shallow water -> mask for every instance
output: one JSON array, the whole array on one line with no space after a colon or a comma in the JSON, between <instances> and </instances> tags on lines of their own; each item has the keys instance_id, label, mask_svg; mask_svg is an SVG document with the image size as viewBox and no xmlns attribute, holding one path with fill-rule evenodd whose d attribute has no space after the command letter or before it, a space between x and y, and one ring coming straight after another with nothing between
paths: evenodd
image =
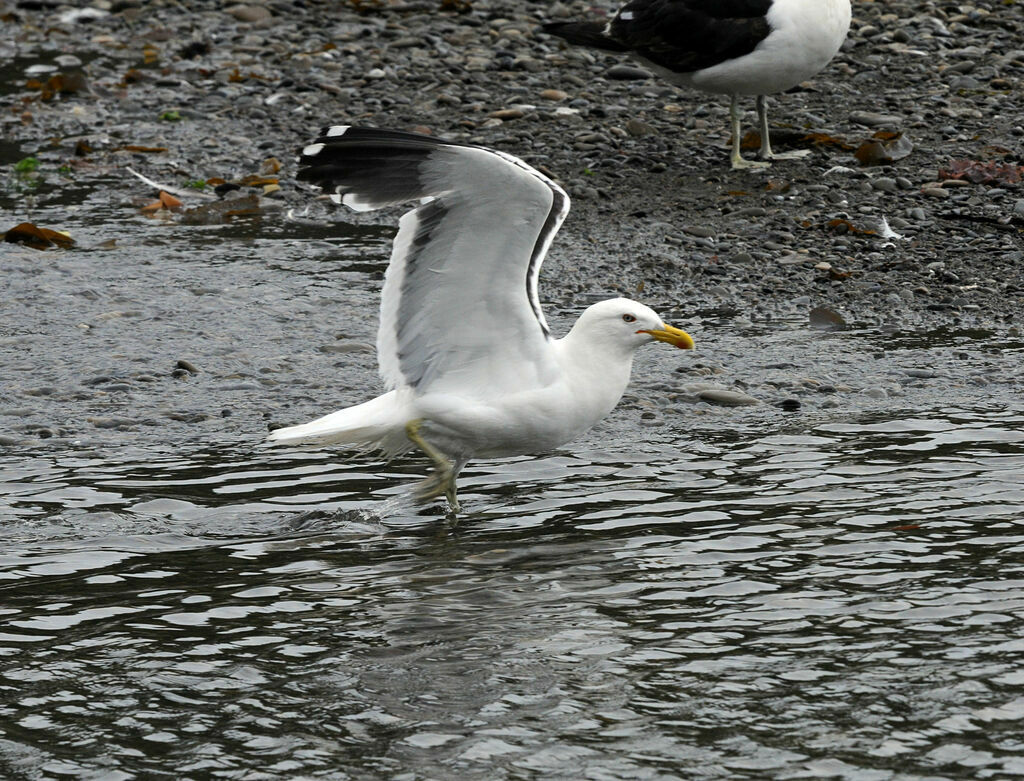
<instances>
[{"instance_id":1,"label":"shallow water","mask_svg":"<svg viewBox=\"0 0 1024 781\"><path fill-rule=\"evenodd\" d=\"M14 778L591 778L1004 778L1023 775L1024 652L1024 343L998 328L815 333L802 320L756 324L691 317L653 301L698 338L695 355L651 349L637 363L634 384L620 409L582 440L544 457L470 463L459 483L466 512L455 524L436 506L415 509L406 498L424 463L260 447L268 422L299 422L372 393L376 295L392 229L365 225L346 234L273 215L228 226L193 228L128 218L99 186L62 200L42 189L32 219L73 230L80 248L60 254L11 248L4 257L7 318L0 333L0 421L8 434L0 458L0 776ZM773 403L730 409L695 403L685 387L707 379L743 383L768 403L798 395L801 411L785 413ZM179 358L197 364L198 374L171 377ZM563 328L577 301L549 318Z\"/></svg>"},{"instance_id":2,"label":"shallow water","mask_svg":"<svg viewBox=\"0 0 1024 781\"><path fill-rule=\"evenodd\" d=\"M866 415L813 423L800 430L719 436L705 430L680 447L664 428L644 442L604 447L597 437L550 457L470 465L462 490L468 513L454 526L434 508L416 513L401 498L418 465L387 466L368 458L339 463L327 454L206 448L114 455L39 452L0 460L5 545L0 561L2 713L0 766L7 777L457 778L1003 778L1022 774L1024 569L1024 406L925 409L912 416Z\"/></svg>"}]
</instances>

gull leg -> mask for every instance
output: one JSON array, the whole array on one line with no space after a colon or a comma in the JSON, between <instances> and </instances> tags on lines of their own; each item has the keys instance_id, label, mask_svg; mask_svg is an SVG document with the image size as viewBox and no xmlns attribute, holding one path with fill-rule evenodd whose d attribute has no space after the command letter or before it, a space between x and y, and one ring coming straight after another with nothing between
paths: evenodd
<instances>
[{"instance_id":1,"label":"gull leg","mask_svg":"<svg viewBox=\"0 0 1024 781\"><path fill-rule=\"evenodd\" d=\"M770 135L767 116L767 99L765 95L758 95L756 99L756 105L760 127L760 132L762 141L759 155L764 160L793 159L803 158L810 154L810 150L797 150L780 153L772 152L770 141Z\"/></svg>"},{"instance_id":2,"label":"gull leg","mask_svg":"<svg viewBox=\"0 0 1024 781\"><path fill-rule=\"evenodd\" d=\"M731 98L730 107L730 118L733 143L731 157L731 165L734 170L755 169L764 168L770 166L770 162L758 161L750 161L743 159L740 152L741 138L741 120L738 102L738 95L733 94Z\"/></svg>"},{"instance_id":3,"label":"gull leg","mask_svg":"<svg viewBox=\"0 0 1024 781\"><path fill-rule=\"evenodd\" d=\"M426 501L442 494L446 496L454 513L459 512L461 508L458 502L456 491L455 480L465 461L462 460L453 465L443 453L425 440L420 433L423 419L415 419L406 423L405 428L407 438L435 463L436 468L435 472L418 486L416 493L416 499L421 502Z\"/></svg>"}]
</instances>

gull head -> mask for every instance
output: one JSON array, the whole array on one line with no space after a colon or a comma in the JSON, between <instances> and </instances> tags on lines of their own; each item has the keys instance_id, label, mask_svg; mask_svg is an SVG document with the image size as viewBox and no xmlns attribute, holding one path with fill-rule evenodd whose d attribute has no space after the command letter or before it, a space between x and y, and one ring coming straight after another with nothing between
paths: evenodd
<instances>
[{"instance_id":1,"label":"gull head","mask_svg":"<svg viewBox=\"0 0 1024 781\"><path fill-rule=\"evenodd\" d=\"M587 339L621 347L625 351L630 352L652 341L665 342L681 349L694 349L694 341L685 331L665 324L659 315L646 305L624 298L617 298L600 302L591 306L583 312L573 329L586 335Z\"/></svg>"}]
</instances>

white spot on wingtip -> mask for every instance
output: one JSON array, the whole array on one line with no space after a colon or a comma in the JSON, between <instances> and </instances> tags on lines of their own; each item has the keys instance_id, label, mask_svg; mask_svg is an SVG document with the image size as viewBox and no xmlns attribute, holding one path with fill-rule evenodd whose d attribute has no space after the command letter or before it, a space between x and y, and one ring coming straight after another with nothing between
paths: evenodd
<instances>
[{"instance_id":1,"label":"white spot on wingtip","mask_svg":"<svg viewBox=\"0 0 1024 781\"><path fill-rule=\"evenodd\" d=\"M631 11L624 11L618 15L618 18L623 21L632 21L634 18L634 13Z\"/></svg>"},{"instance_id":2,"label":"white spot on wingtip","mask_svg":"<svg viewBox=\"0 0 1024 781\"><path fill-rule=\"evenodd\" d=\"M324 143L315 143L305 146L302 152L303 156L307 157L311 157L315 156L320 153L324 146Z\"/></svg>"},{"instance_id":3,"label":"white spot on wingtip","mask_svg":"<svg viewBox=\"0 0 1024 781\"><path fill-rule=\"evenodd\" d=\"M372 210L376 208L374 204L360 199L356 194L352 193L338 194L332 195L332 199L335 199L335 202L342 204L355 211L363 212Z\"/></svg>"},{"instance_id":4,"label":"white spot on wingtip","mask_svg":"<svg viewBox=\"0 0 1024 781\"><path fill-rule=\"evenodd\" d=\"M350 128L352 126L331 126L327 131L325 135L328 137L335 137L344 135Z\"/></svg>"}]
</instances>

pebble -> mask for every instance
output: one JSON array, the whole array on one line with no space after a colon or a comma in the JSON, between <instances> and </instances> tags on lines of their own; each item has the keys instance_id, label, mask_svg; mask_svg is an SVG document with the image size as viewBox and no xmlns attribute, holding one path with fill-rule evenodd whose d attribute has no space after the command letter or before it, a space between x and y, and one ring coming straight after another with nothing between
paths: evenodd
<instances>
[{"instance_id":1,"label":"pebble","mask_svg":"<svg viewBox=\"0 0 1024 781\"><path fill-rule=\"evenodd\" d=\"M545 89L540 93L540 97L545 100L557 102L566 100L568 98L568 94L563 91L555 89Z\"/></svg>"},{"instance_id":2,"label":"pebble","mask_svg":"<svg viewBox=\"0 0 1024 781\"><path fill-rule=\"evenodd\" d=\"M251 23L260 22L270 19L272 16L271 12L265 7L256 5L236 5L226 8L226 12L240 22Z\"/></svg>"},{"instance_id":3,"label":"pebble","mask_svg":"<svg viewBox=\"0 0 1024 781\"><path fill-rule=\"evenodd\" d=\"M525 111L521 109L503 109L492 112L489 117L503 121L521 118L525 116Z\"/></svg>"},{"instance_id":4,"label":"pebble","mask_svg":"<svg viewBox=\"0 0 1024 781\"><path fill-rule=\"evenodd\" d=\"M941 185L936 183L922 187L921 192L923 195L935 198L942 199L949 198L951 194L949 190L945 189Z\"/></svg>"},{"instance_id":5,"label":"pebble","mask_svg":"<svg viewBox=\"0 0 1024 781\"><path fill-rule=\"evenodd\" d=\"M625 129L630 136L637 137L655 135L659 132L653 126L645 122L635 119L631 119L626 122Z\"/></svg>"},{"instance_id":6,"label":"pebble","mask_svg":"<svg viewBox=\"0 0 1024 781\"><path fill-rule=\"evenodd\" d=\"M714 229L706 226L697 226L692 225L681 228L683 232L690 235L705 238L712 238L716 237L717 233Z\"/></svg>"},{"instance_id":7,"label":"pebble","mask_svg":"<svg viewBox=\"0 0 1024 781\"><path fill-rule=\"evenodd\" d=\"M353 341L343 341L319 346L319 351L323 353L332 354L365 353L374 352L375 348L371 345L363 342Z\"/></svg>"},{"instance_id":8,"label":"pebble","mask_svg":"<svg viewBox=\"0 0 1024 781\"><path fill-rule=\"evenodd\" d=\"M755 207L747 207L734 211L729 214L730 217L739 217L743 218L752 217L762 217L767 216L769 212L767 208L754 206Z\"/></svg>"},{"instance_id":9,"label":"pebble","mask_svg":"<svg viewBox=\"0 0 1024 781\"><path fill-rule=\"evenodd\" d=\"M742 392L722 389L708 389L699 392L697 395L700 400L723 406L738 406L755 405L761 403L758 399Z\"/></svg>"},{"instance_id":10,"label":"pebble","mask_svg":"<svg viewBox=\"0 0 1024 781\"><path fill-rule=\"evenodd\" d=\"M862 394L874 399L883 400L888 398L889 396L888 392L883 388L879 387L871 387L863 390Z\"/></svg>"},{"instance_id":11,"label":"pebble","mask_svg":"<svg viewBox=\"0 0 1024 781\"><path fill-rule=\"evenodd\" d=\"M820 306L812 309L808 314L808 320L811 327L822 330L841 330L846 328L846 322L842 316L830 308Z\"/></svg>"},{"instance_id":12,"label":"pebble","mask_svg":"<svg viewBox=\"0 0 1024 781\"><path fill-rule=\"evenodd\" d=\"M131 430L135 425L135 421L126 418L97 416L87 418L87 422L91 423L95 428Z\"/></svg>"},{"instance_id":13,"label":"pebble","mask_svg":"<svg viewBox=\"0 0 1024 781\"><path fill-rule=\"evenodd\" d=\"M606 78L617 80L644 80L652 78L652 74L648 71L640 67L624 64L617 64L608 69L605 73Z\"/></svg>"},{"instance_id":14,"label":"pebble","mask_svg":"<svg viewBox=\"0 0 1024 781\"><path fill-rule=\"evenodd\" d=\"M849 120L854 123L864 125L870 127L885 127L895 130L901 127L904 121L903 117L895 115L864 111L855 111L850 113Z\"/></svg>"}]
</instances>

